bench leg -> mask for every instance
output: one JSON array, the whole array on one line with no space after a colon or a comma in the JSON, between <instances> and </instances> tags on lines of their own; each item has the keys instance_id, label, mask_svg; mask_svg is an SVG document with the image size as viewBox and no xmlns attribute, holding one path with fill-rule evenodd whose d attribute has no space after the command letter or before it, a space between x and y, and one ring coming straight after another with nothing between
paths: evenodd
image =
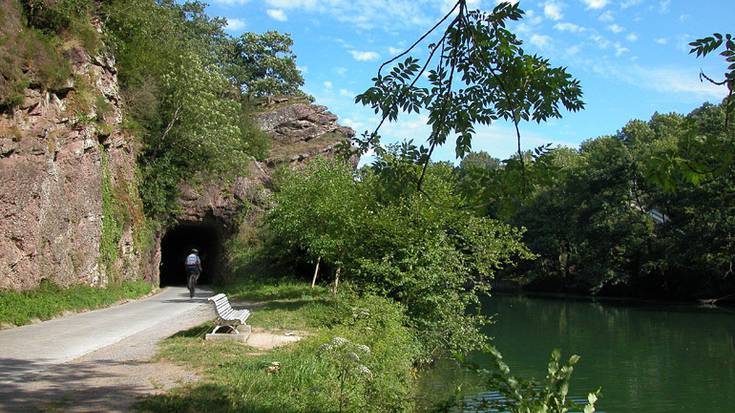
<instances>
[{"instance_id":1,"label":"bench leg","mask_svg":"<svg viewBox=\"0 0 735 413\"><path fill-rule=\"evenodd\" d=\"M216 334L218 330L222 328L223 327L227 327L231 330L234 331L234 334L240 334L240 332L235 327L228 325L216 325L210 334Z\"/></svg>"}]
</instances>

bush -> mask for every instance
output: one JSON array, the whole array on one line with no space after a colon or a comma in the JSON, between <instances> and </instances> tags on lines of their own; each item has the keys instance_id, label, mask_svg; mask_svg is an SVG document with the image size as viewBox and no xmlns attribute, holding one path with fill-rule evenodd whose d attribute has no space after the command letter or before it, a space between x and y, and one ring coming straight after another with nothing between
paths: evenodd
<instances>
[{"instance_id":1,"label":"bush","mask_svg":"<svg viewBox=\"0 0 735 413\"><path fill-rule=\"evenodd\" d=\"M342 279L350 282L361 292L381 295L395 300L405 306L410 326L420 332L426 360L430 359L442 352L464 352L479 348L486 338L477 330L486 320L478 314L469 312L470 308L478 308L478 295L486 291L495 271L517 258L531 256L520 241L521 231L488 218L478 218L463 210L461 199L454 195L451 169L443 165L432 165L427 174L424 192L412 191L405 186L397 186L379 170L364 169L355 177L348 165L320 161L312 163L303 170L288 173L275 196L276 205L269 213L269 228L290 255L301 254L300 260L316 262L319 256L328 268L338 269Z\"/></svg>"},{"instance_id":2,"label":"bush","mask_svg":"<svg viewBox=\"0 0 735 413\"><path fill-rule=\"evenodd\" d=\"M0 15L0 108L10 108L23 102L24 89L32 85L52 90L61 86L68 80L71 75L69 64L60 52L60 39L52 34L44 33L38 29L24 24L20 6L16 1L8 0L1 0L0 4L2 11Z\"/></svg>"}]
</instances>

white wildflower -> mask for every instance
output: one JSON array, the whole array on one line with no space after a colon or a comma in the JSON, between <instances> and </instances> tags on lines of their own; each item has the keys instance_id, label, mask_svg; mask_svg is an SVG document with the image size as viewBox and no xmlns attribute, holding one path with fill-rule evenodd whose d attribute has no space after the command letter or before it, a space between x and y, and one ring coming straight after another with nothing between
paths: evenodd
<instances>
[{"instance_id":1,"label":"white wildflower","mask_svg":"<svg viewBox=\"0 0 735 413\"><path fill-rule=\"evenodd\" d=\"M356 368L359 373L365 375L369 380L373 378L373 375L370 369L367 367L363 365L360 365Z\"/></svg>"},{"instance_id":2,"label":"white wildflower","mask_svg":"<svg viewBox=\"0 0 735 413\"><path fill-rule=\"evenodd\" d=\"M371 350L370 349L367 345L360 344L356 346L356 349L363 353L368 354L370 354Z\"/></svg>"},{"instance_id":3,"label":"white wildflower","mask_svg":"<svg viewBox=\"0 0 735 413\"><path fill-rule=\"evenodd\" d=\"M341 346L346 344L350 341L346 339L341 337L334 337L331 342L332 345L337 346Z\"/></svg>"}]
</instances>

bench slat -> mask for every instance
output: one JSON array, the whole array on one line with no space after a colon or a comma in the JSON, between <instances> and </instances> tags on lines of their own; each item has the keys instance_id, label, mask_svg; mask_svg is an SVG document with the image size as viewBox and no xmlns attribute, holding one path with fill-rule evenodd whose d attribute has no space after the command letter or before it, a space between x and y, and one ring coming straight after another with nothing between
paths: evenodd
<instances>
[{"instance_id":1,"label":"bench slat","mask_svg":"<svg viewBox=\"0 0 735 413\"><path fill-rule=\"evenodd\" d=\"M219 320L224 323L234 323L245 324L245 322L250 315L250 311L246 309L237 310L232 308L226 295L221 293L207 299L214 305L215 311Z\"/></svg>"}]
</instances>

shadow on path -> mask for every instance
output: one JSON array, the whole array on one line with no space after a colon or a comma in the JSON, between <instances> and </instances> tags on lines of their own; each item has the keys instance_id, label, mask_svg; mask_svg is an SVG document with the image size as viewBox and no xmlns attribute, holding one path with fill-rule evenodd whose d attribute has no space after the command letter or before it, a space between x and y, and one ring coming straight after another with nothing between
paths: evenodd
<instances>
[{"instance_id":1,"label":"shadow on path","mask_svg":"<svg viewBox=\"0 0 735 413\"><path fill-rule=\"evenodd\" d=\"M3 374L0 378L0 411L15 412L77 411L87 412L100 411L119 412L127 410L131 401L142 395L150 393L153 382L144 378L156 368L148 362L131 361L121 362L110 360L99 360L69 363L50 366L22 360L0 359ZM130 380L132 374L139 379ZM83 399L83 406L77 403Z\"/></svg>"}]
</instances>

